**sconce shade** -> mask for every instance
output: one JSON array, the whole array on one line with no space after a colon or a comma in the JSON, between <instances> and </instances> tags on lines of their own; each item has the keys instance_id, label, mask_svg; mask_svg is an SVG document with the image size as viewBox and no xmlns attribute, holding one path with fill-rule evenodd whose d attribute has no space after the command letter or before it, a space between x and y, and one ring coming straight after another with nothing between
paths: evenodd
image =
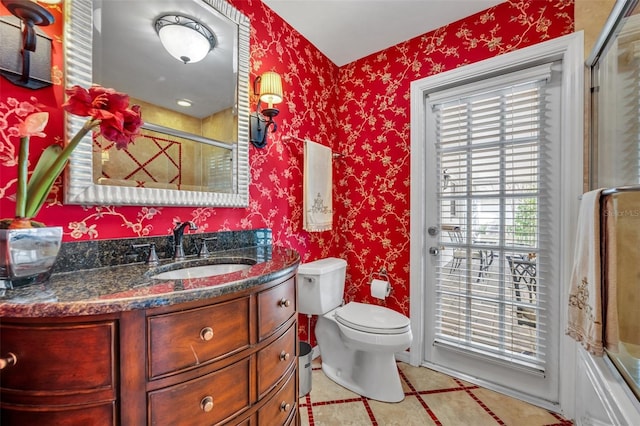
<instances>
[{"instance_id":1,"label":"sconce shade","mask_svg":"<svg viewBox=\"0 0 640 426\"><path fill-rule=\"evenodd\" d=\"M283 99L283 91L281 77L278 73L270 71L263 73L260 79L260 100L268 104L268 107L271 108L275 104L281 103Z\"/></svg>"},{"instance_id":2,"label":"sconce shade","mask_svg":"<svg viewBox=\"0 0 640 426\"><path fill-rule=\"evenodd\" d=\"M163 15L156 19L155 24L155 28L158 35L163 46L171 56L184 63L195 63L204 59L211 50L215 47L216 41L214 34L203 24L191 18L180 15Z\"/></svg>"},{"instance_id":3,"label":"sconce shade","mask_svg":"<svg viewBox=\"0 0 640 426\"><path fill-rule=\"evenodd\" d=\"M272 119L279 114L279 110L272 105L283 102L283 92L281 76L275 72L269 71L255 78L253 85L254 93L259 96L258 104L255 112L250 115L250 140L255 147L260 148L265 148L267 141L267 131L271 126L273 134L277 129L277 123ZM261 109L261 101L268 104L267 108ZM257 87L258 81L260 84L260 92Z\"/></svg>"}]
</instances>

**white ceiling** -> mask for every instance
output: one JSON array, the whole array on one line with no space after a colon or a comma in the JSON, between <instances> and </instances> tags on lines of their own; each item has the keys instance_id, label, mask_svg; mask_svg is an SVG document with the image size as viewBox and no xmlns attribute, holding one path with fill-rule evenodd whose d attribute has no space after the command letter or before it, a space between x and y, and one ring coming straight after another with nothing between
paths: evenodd
<instances>
[{"instance_id":1,"label":"white ceiling","mask_svg":"<svg viewBox=\"0 0 640 426\"><path fill-rule=\"evenodd\" d=\"M476 13L503 2L505 0L262 0L272 9L338 66L342 66L351 62Z\"/></svg>"}]
</instances>

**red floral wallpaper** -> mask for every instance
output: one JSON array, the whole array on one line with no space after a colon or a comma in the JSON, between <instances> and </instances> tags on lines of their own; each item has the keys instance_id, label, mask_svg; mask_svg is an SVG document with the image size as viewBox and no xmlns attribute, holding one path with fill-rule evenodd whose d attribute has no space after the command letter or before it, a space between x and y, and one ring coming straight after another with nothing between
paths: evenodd
<instances>
[{"instance_id":1,"label":"red floral wallpaper","mask_svg":"<svg viewBox=\"0 0 640 426\"><path fill-rule=\"evenodd\" d=\"M347 154L347 159L335 167L336 178L335 206L338 229L339 256L348 261L348 283L345 299L381 304L408 315L410 306L409 272L410 158L410 85L412 81L574 32L574 0L510 0L489 9L341 67L339 71L339 123L336 149ZM384 303L370 296L368 285L373 274L382 268L387 270L394 289Z\"/></svg>"},{"instance_id":2,"label":"red floral wallpaper","mask_svg":"<svg viewBox=\"0 0 640 426\"><path fill-rule=\"evenodd\" d=\"M250 206L243 209L140 206L74 206L61 204L61 181L56 187L37 219L51 225L64 226L64 241L169 235L175 221L193 220L205 232L267 227L272 229L274 243L298 249L304 262L333 255L344 258L349 262L346 299L372 302L367 287L371 274L384 268L388 271L393 287L392 295L382 304L409 315L409 167L410 81L573 32L573 0L510 0L492 8L339 68L259 0L230 0L251 20L251 79L270 69L283 75L285 98L277 118L279 132L269 135L269 144L264 150L250 149ZM47 6L55 16L56 24L41 29L53 38L53 86L35 91L14 86L0 77L0 218L13 217L18 140L15 126L33 110L47 110L51 113L46 139L31 138L31 164L47 144L63 142L63 114L57 107L63 102L62 9L63 5ZM334 164L334 231L311 234L302 230L302 143L282 140L285 135L311 138L347 155ZM300 324L300 339L307 339L306 318ZM0 4L0 15L8 15L6 9Z\"/></svg>"}]
</instances>

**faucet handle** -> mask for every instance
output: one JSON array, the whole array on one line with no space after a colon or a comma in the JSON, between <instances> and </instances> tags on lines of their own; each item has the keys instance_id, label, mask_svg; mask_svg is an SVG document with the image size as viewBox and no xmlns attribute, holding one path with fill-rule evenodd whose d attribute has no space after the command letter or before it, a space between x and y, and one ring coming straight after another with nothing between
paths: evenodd
<instances>
[{"instance_id":1,"label":"faucet handle","mask_svg":"<svg viewBox=\"0 0 640 426\"><path fill-rule=\"evenodd\" d=\"M149 247L149 254L147 259L145 263L149 266L157 266L159 263L159 259L157 255L155 244L156 243L149 243L145 244L137 244L131 245L132 249L136 249Z\"/></svg>"},{"instance_id":2,"label":"faucet handle","mask_svg":"<svg viewBox=\"0 0 640 426\"><path fill-rule=\"evenodd\" d=\"M207 241L215 241L219 238L216 236L213 237L204 237L199 240L201 240L201 244L200 249L198 253L198 257L206 258L210 256L210 252L207 245Z\"/></svg>"},{"instance_id":3,"label":"faucet handle","mask_svg":"<svg viewBox=\"0 0 640 426\"><path fill-rule=\"evenodd\" d=\"M201 241L201 245L198 253L198 257L203 258L208 258L210 254L206 242L209 239L205 238L202 238Z\"/></svg>"},{"instance_id":4,"label":"faucet handle","mask_svg":"<svg viewBox=\"0 0 640 426\"><path fill-rule=\"evenodd\" d=\"M155 243L150 243L149 246L150 246L148 259L147 260L147 264L151 266L157 266L159 263L159 259L156 250Z\"/></svg>"}]
</instances>

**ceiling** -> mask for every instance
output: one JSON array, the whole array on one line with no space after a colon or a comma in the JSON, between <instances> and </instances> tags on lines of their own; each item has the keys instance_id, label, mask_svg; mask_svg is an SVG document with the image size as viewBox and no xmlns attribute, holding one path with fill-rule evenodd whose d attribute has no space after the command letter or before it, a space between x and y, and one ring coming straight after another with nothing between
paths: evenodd
<instances>
[{"instance_id":1,"label":"ceiling","mask_svg":"<svg viewBox=\"0 0 640 426\"><path fill-rule=\"evenodd\" d=\"M503 2L505 0L262 0L272 9L338 66L342 66L351 62L471 15Z\"/></svg>"}]
</instances>

